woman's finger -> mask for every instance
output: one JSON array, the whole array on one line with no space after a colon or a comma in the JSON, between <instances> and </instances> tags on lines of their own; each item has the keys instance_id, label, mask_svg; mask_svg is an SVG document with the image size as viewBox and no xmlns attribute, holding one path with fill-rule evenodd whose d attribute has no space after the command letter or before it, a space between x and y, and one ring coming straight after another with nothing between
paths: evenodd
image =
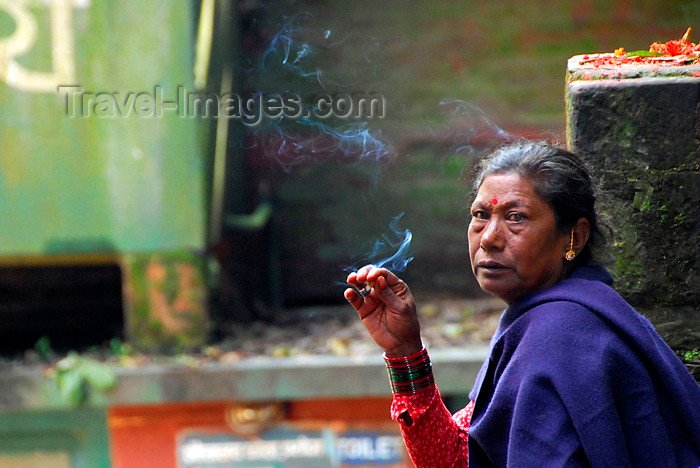
<instances>
[{"instance_id":1,"label":"woman's finger","mask_svg":"<svg viewBox=\"0 0 700 468\"><path fill-rule=\"evenodd\" d=\"M344 291L344 297L355 309L359 311L359 308L363 306L364 300L362 296L352 288L349 288Z\"/></svg>"},{"instance_id":2,"label":"woman's finger","mask_svg":"<svg viewBox=\"0 0 700 468\"><path fill-rule=\"evenodd\" d=\"M346 283L339 283L346 286L355 292L356 294L361 295L362 295L362 293L358 287L354 284L349 282L344 282Z\"/></svg>"}]
</instances>

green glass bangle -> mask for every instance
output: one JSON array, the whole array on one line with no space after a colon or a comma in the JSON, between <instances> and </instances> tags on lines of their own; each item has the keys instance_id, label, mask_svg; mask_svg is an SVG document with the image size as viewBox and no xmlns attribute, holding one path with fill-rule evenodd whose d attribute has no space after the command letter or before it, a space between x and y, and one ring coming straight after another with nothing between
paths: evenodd
<instances>
[{"instance_id":1,"label":"green glass bangle","mask_svg":"<svg viewBox=\"0 0 700 468\"><path fill-rule=\"evenodd\" d=\"M387 367L387 371L392 391L395 395L410 395L429 387L434 384L431 362L424 347L420 352L401 358L388 358L385 354L384 357Z\"/></svg>"},{"instance_id":2,"label":"green glass bangle","mask_svg":"<svg viewBox=\"0 0 700 468\"><path fill-rule=\"evenodd\" d=\"M434 379L432 373L421 380L409 382L401 385L392 383L391 386L392 392L396 395L409 395L417 393L419 391L429 387L434 384Z\"/></svg>"},{"instance_id":3,"label":"green glass bangle","mask_svg":"<svg viewBox=\"0 0 700 468\"><path fill-rule=\"evenodd\" d=\"M432 372L432 367L428 365L418 369L414 369L409 371L403 372L396 372L388 369L388 374L391 381L396 382L404 382L418 379L424 377Z\"/></svg>"}]
</instances>

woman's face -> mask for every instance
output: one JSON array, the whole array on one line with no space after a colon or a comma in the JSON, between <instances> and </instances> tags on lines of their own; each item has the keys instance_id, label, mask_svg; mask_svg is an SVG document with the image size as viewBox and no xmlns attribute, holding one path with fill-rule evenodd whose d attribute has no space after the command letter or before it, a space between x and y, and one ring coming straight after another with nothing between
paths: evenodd
<instances>
[{"instance_id":1,"label":"woman's face","mask_svg":"<svg viewBox=\"0 0 700 468\"><path fill-rule=\"evenodd\" d=\"M556 228L554 212L547 202L539 197L531 183L516 173L488 175L483 181L471 208L472 217L468 230L469 251L473 273L482 289L510 304L520 297L534 291L544 289L563 279L565 274L564 255L569 246L569 234L559 232Z\"/></svg>"}]
</instances>

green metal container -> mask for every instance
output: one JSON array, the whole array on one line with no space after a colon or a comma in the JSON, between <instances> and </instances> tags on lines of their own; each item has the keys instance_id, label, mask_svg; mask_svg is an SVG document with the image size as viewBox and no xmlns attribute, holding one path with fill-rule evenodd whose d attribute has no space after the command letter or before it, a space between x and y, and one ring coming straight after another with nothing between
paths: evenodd
<instances>
[{"instance_id":1,"label":"green metal container","mask_svg":"<svg viewBox=\"0 0 700 468\"><path fill-rule=\"evenodd\" d=\"M0 233L0 256L200 249L205 241L205 169L199 140L201 121L185 116L177 100L192 90L194 46L194 7L191 1L151 0L67 0L48 2L23 1L0 2L0 217L4 226Z\"/></svg>"},{"instance_id":2,"label":"green metal container","mask_svg":"<svg viewBox=\"0 0 700 468\"><path fill-rule=\"evenodd\" d=\"M197 117L191 104L198 91L194 89L195 41L199 3L194 0L47 0L0 1L0 220L0 265L113 262L122 267L126 337L144 347L169 344L184 346L202 344L206 336L206 296L201 259L196 257L206 246L207 194L206 133L214 120ZM176 259L173 273L145 279L133 275L136 264L162 264L163 258ZM186 257L188 267L179 266Z\"/></svg>"}]
</instances>

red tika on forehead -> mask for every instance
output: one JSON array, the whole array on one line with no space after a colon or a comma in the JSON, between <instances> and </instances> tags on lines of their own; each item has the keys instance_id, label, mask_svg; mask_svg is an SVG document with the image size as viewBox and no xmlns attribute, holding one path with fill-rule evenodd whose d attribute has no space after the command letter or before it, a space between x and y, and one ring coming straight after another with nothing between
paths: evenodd
<instances>
[{"instance_id":1,"label":"red tika on forehead","mask_svg":"<svg viewBox=\"0 0 700 468\"><path fill-rule=\"evenodd\" d=\"M493 198L492 200L492 204L495 205L498 203L498 199L497 198Z\"/></svg>"}]
</instances>

